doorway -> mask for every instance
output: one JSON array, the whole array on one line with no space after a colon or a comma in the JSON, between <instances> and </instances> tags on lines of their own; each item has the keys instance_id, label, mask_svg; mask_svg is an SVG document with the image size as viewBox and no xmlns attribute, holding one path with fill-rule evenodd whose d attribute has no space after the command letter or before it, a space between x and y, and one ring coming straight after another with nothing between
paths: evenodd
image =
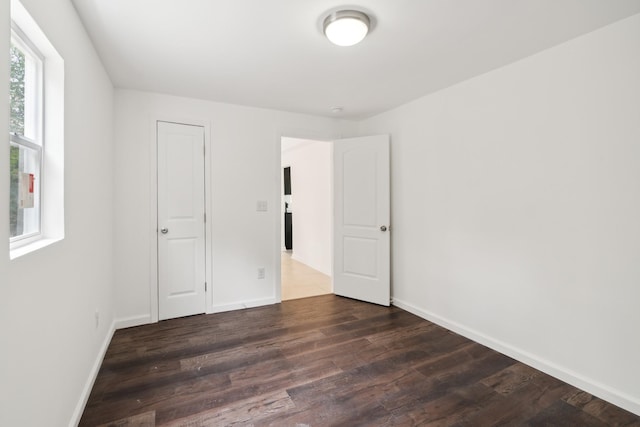
<instances>
[{"instance_id":1,"label":"doorway","mask_svg":"<svg viewBox=\"0 0 640 427\"><path fill-rule=\"evenodd\" d=\"M282 137L281 142L281 273L281 292L282 300L287 300L332 293L332 243L333 230L332 221L333 197L332 174L332 142Z\"/></svg>"}]
</instances>

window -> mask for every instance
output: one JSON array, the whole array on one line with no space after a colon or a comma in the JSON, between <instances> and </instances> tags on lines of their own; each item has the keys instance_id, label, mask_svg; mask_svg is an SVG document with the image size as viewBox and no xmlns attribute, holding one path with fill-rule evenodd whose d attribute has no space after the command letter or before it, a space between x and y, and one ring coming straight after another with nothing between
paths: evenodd
<instances>
[{"instance_id":1,"label":"window","mask_svg":"<svg viewBox=\"0 0 640 427\"><path fill-rule=\"evenodd\" d=\"M9 235L10 258L14 259L53 243L64 238L64 61L32 17L18 0L11 0L11 27L9 100L10 106L10 122L8 140L10 156Z\"/></svg>"},{"instance_id":2,"label":"window","mask_svg":"<svg viewBox=\"0 0 640 427\"><path fill-rule=\"evenodd\" d=\"M25 239L38 239L41 231L41 200L43 153L42 108L43 90L42 57L25 36L20 34L19 29L13 28L10 51L10 222L10 241L14 242Z\"/></svg>"}]
</instances>

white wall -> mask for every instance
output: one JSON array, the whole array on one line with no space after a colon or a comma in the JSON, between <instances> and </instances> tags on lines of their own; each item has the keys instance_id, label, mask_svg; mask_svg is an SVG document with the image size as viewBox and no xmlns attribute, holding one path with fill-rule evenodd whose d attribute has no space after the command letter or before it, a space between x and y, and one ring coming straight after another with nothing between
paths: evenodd
<instances>
[{"instance_id":1,"label":"white wall","mask_svg":"<svg viewBox=\"0 0 640 427\"><path fill-rule=\"evenodd\" d=\"M395 303L532 364L640 414L640 307L640 14L587 35L362 122L361 134L392 133L393 297Z\"/></svg>"},{"instance_id":2,"label":"white wall","mask_svg":"<svg viewBox=\"0 0 640 427\"><path fill-rule=\"evenodd\" d=\"M123 326L151 321L154 308L150 289L154 284L150 266L155 261L149 243L155 236L155 226L152 222L153 206L152 153L155 145L153 123L157 118L207 124L211 131L211 180L208 184L207 194L213 208L207 219L212 227L213 292L208 304L209 311L221 311L275 302L279 296L280 224L280 139L282 135L320 139L330 139L340 134L348 124L331 119L294 114L128 90L116 90L116 97L116 239L116 288L118 316ZM267 200L269 212L256 212L257 200ZM266 267L266 279L257 279L257 267Z\"/></svg>"},{"instance_id":3,"label":"white wall","mask_svg":"<svg viewBox=\"0 0 640 427\"><path fill-rule=\"evenodd\" d=\"M110 339L113 323L113 144L113 91L112 86L69 0L24 0L23 4L39 25L65 61L65 240L9 262L8 227L0 226L0 270L2 297L0 301L0 334L1 338L0 365L0 426L62 426L72 424L83 402L85 387L90 386L95 364L100 362L104 344ZM0 149L0 224L8 224L8 149ZM0 0L0 51L8 52L10 39L9 0ZM0 74L0 98L6 100L8 96L8 56L4 54ZM4 101L0 110L0 135L8 135L8 104ZM101 312L100 326L95 328L94 310Z\"/></svg>"},{"instance_id":4,"label":"white wall","mask_svg":"<svg viewBox=\"0 0 640 427\"><path fill-rule=\"evenodd\" d=\"M332 275L332 214L333 202L332 179L332 146L331 142L315 141L303 141L300 145L282 152L282 166L291 166L293 225L293 246L292 257L297 260L327 275Z\"/></svg>"}]
</instances>

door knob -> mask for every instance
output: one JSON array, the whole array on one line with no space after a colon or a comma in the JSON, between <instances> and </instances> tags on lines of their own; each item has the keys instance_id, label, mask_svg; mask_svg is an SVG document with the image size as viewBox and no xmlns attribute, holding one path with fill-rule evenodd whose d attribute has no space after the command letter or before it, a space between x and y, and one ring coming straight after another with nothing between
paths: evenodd
<instances>
[{"instance_id":1,"label":"door knob","mask_svg":"<svg viewBox=\"0 0 640 427\"><path fill-rule=\"evenodd\" d=\"M381 225L383 226L380 226L380 230L383 232L387 231L387 227L385 225Z\"/></svg>"},{"instance_id":2,"label":"door knob","mask_svg":"<svg viewBox=\"0 0 640 427\"><path fill-rule=\"evenodd\" d=\"M166 228L163 228L160 230L162 234L167 234L169 230L165 227Z\"/></svg>"}]
</instances>

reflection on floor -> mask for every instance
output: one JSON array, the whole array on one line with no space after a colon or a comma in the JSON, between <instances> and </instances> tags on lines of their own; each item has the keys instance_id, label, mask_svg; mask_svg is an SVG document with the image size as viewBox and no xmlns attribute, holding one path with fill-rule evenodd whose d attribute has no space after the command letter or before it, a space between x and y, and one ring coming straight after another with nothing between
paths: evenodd
<instances>
[{"instance_id":1,"label":"reflection on floor","mask_svg":"<svg viewBox=\"0 0 640 427\"><path fill-rule=\"evenodd\" d=\"M331 278L323 273L313 269L308 266L293 259L290 252L282 252L281 261L282 293L282 300L288 300L320 295L328 294L332 292Z\"/></svg>"}]
</instances>

